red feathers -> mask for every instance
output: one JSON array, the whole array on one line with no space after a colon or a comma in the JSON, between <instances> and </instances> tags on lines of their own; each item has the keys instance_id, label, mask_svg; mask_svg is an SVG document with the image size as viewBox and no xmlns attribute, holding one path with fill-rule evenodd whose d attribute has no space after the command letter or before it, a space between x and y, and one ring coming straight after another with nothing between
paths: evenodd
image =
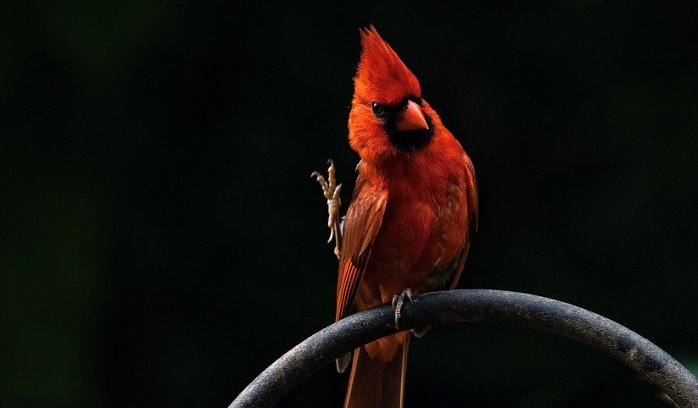
<instances>
[{"instance_id":1,"label":"red feathers","mask_svg":"<svg viewBox=\"0 0 698 408\"><path fill-rule=\"evenodd\" d=\"M477 197L473 165L460 144L442 124L438 115L422 97L418 80L388 44L380 36L373 26L361 31L362 52L355 80L355 89L349 120L349 143L361 158L355 190L346 215L340 254L336 318L340 319L352 312L387 302L408 287L415 293L454 288L463 269L471 236L477 221ZM401 407L403 402L409 333L398 333L363 346L355 351L345 407Z\"/></svg>"},{"instance_id":2,"label":"red feathers","mask_svg":"<svg viewBox=\"0 0 698 408\"><path fill-rule=\"evenodd\" d=\"M421 89L417 79L388 44L383 40L374 26L361 30L361 36L362 52L355 80L355 92L354 97L366 102L380 102L388 104L396 104L406 96L421 97Z\"/></svg>"}]
</instances>

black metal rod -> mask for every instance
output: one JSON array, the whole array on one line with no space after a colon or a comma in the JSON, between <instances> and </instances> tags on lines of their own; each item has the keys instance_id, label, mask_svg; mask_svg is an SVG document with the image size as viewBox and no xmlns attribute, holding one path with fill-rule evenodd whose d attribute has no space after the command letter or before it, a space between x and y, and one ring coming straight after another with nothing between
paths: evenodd
<instances>
[{"instance_id":1,"label":"black metal rod","mask_svg":"<svg viewBox=\"0 0 698 408\"><path fill-rule=\"evenodd\" d=\"M555 300L529 294L494 290L473 289L436 292L414 296L414 302L405 304L400 322L403 329L458 322L496 321L534 328L564 336L598 350L622 362L643 376L674 400L681 407L698 407L698 381L694 375L667 353L643 337L621 325L602 316L576 306ZM275 405L288 393L306 379L339 356L373 340L395 333L393 312L389 305L383 305L352 315L321 330L293 348L268 367L243 390L229 407L269 407Z\"/></svg>"}]
</instances>

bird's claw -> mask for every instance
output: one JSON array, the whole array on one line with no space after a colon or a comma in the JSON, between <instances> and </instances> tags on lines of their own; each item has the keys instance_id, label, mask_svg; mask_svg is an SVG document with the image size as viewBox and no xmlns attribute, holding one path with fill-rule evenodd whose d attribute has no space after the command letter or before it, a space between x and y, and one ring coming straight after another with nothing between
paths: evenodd
<instances>
[{"instance_id":1,"label":"bird's claw","mask_svg":"<svg viewBox=\"0 0 698 408\"><path fill-rule=\"evenodd\" d=\"M327 225L330 230L329 243L335 240L335 255L339 257L341 237L340 224L340 211L341 203L340 194L342 185L336 183L335 174L335 166L332 159L328 160L329 167L327 171L327 178L321 173L317 171L313 171L311 175L320 185L323 191L323 196L326 198L328 207L328 221Z\"/></svg>"},{"instance_id":2,"label":"bird's claw","mask_svg":"<svg viewBox=\"0 0 698 408\"><path fill-rule=\"evenodd\" d=\"M393 296L392 303L392 307L394 311L395 327L396 330L400 330L399 325L399 321L401 317L401 310L406 298L411 303L413 301L412 297L412 293L410 288L405 288L401 293Z\"/></svg>"}]
</instances>

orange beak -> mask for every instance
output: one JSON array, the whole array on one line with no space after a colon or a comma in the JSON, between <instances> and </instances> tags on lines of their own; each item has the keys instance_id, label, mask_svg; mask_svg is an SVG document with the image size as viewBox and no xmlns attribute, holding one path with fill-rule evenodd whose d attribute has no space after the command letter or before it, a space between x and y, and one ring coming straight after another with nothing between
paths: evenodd
<instances>
[{"instance_id":1,"label":"orange beak","mask_svg":"<svg viewBox=\"0 0 698 408\"><path fill-rule=\"evenodd\" d=\"M429 129L429 127L422 110L418 104L410 100L409 99L407 104L403 110L399 111L396 116L396 129L399 131L405 131L423 129Z\"/></svg>"}]
</instances>

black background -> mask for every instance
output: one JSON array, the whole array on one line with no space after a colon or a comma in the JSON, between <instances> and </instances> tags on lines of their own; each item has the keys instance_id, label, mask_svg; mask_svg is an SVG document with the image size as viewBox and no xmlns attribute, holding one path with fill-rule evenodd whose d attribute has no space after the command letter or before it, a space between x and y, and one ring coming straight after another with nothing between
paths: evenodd
<instances>
[{"instance_id":1,"label":"black background","mask_svg":"<svg viewBox=\"0 0 698 408\"><path fill-rule=\"evenodd\" d=\"M325 203L309 173L335 158L348 203L357 158L346 142L346 124L359 48L358 28L373 23L421 81L423 93L473 158L479 179L481 219L461 286L530 292L577 304L624 324L666 349L691 369L698 372L698 274L697 103L695 14L673 2L594 1L442 3L394 1L342 5L292 2L245 7L229 2L48 2L10 6L0 16L0 173L3 195L0 259L0 406L226 406L249 381L278 356L333 320L336 264L327 239ZM485 323L439 327L411 345L407 406L663 406L654 389L621 364L568 340L520 328ZM289 395L282 406L340 406L347 378L329 366Z\"/></svg>"}]
</instances>

